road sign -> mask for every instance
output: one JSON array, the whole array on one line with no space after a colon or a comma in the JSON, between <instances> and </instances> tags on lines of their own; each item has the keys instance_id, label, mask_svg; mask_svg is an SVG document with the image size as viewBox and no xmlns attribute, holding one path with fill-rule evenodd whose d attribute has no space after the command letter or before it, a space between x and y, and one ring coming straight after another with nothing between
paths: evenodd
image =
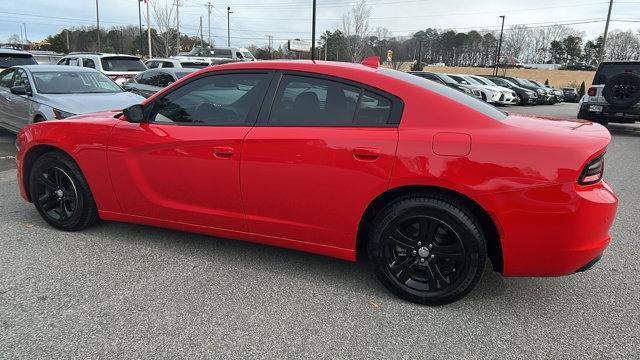
<instances>
[{"instance_id":1,"label":"road sign","mask_svg":"<svg viewBox=\"0 0 640 360\"><path fill-rule=\"evenodd\" d=\"M307 42L302 40L296 39L290 39L292 40L288 40L287 45L289 51L300 52L310 52L311 45Z\"/></svg>"},{"instance_id":2,"label":"road sign","mask_svg":"<svg viewBox=\"0 0 640 360\"><path fill-rule=\"evenodd\" d=\"M387 52L386 61L388 62L392 62L393 60L393 52L392 50L388 50Z\"/></svg>"}]
</instances>

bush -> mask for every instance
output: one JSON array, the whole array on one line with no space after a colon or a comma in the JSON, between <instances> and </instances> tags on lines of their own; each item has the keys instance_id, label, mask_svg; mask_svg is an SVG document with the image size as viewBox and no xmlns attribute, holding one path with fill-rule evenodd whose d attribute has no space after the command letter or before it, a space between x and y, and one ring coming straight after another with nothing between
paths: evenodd
<instances>
[{"instance_id":1,"label":"bush","mask_svg":"<svg viewBox=\"0 0 640 360\"><path fill-rule=\"evenodd\" d=\"M421 63L415 62L411 67L411 71L423 71L423 65Z\"/></svg>"},{"instance_id":2,"label":"bush","mask_svg":"<svg viewBox=\"0 0 640 360\"><path fill-rule=\"evenodd\" d=\"M549 81L550 80L546 79L544 84L547 85L549 85Z\"/></svg>"},{"instance_id":3,"label":"bush","mask_svg":"<svg viewBox=\"0 0 640 360\"><path fill-rule=\"evenodd\" d=\"M581 84L578 92L581 99L584 96L586 91L585 90L585 83L584 80Z\"/></svg>"}]
</instances>

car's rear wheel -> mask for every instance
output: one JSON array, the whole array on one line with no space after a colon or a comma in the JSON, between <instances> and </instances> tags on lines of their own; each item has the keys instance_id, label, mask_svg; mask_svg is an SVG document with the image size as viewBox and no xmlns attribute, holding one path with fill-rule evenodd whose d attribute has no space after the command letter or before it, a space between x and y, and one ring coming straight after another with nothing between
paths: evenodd
<instances>
[{"instance_id":1,"label":"car's rear wheel","mask_svg":"<svg viewBox=\"0 0 640 360\"><path fill-rule=\"evenodd\" d=\"M68 231L79 230L95 223L98 219L97 208L87 182L80 169L74 161L66 155L58 152L49 152L39 157L34 163L29 175L29 185L31 197L36 208L45 221L57 228Z\"/></svg>"},{"instance_id":2,"label":"car's rear wheel","mask_svg":"<svg viewBox=\"0 0 640 360\"><path fill-rule=\"evenodd\" d=\"M406 300L417 303L431 305L439 305L453 302L468 294L479 280L483 272L486 259L486 248L483 234L469 211L452 199L433 195L409 197L392 203L379 213L369 234L368 253L378 279L391 291Z\"/></svg>"}]
</instances>

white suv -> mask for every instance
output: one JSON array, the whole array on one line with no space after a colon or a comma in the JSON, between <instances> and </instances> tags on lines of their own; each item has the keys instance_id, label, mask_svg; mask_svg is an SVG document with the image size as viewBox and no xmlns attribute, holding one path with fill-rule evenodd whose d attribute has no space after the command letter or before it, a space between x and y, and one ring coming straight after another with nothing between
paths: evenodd
<instances>
[{"instance_id":1,"label":"white suv","mask_svg":"<svg viewBox=\"0 0 640 360\"><path fill-rule=\"evenodd\" d=\"M72 52L67 55L58 61L58 65L78 66L96 69L109 77L120 86L129 79L132 78L142 71L147 69L138 57L130 55L89 52Z\"/></svg>"}]
</instances>

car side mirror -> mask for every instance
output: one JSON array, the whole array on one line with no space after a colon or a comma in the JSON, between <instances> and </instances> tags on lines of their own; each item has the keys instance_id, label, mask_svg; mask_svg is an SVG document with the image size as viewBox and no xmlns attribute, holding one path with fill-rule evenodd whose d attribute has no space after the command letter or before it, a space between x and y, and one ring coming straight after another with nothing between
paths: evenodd
<instances>
[{"instance_id":1,"label":"car side mirror","mask_svg":"<svg viewBox=\"0 0 640 360\"><path fill-rule=\"evenodd\" d=\"M126 120L132 123L140 123L145 122L145 118L143 108L144 107L140 104L135 104L123 110L123 114L124 114Z\"/></svg>"},{"instance_id":2,"label":"car side mirror","mask_svg":"<svg viewBox=\"0 0 640 360\"><path fill-rule=\"evenodd\" d=\"M23 86L14 86L10 88L10 92L15 95L24 95L31 96L32 94L32 92L28 90Z\"/></svg>"}]
</instances>

